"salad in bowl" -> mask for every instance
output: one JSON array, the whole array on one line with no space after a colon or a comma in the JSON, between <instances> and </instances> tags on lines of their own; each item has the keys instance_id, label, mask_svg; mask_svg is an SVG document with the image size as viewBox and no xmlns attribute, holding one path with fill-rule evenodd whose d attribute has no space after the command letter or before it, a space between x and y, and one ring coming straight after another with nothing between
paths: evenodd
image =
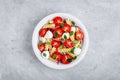
<instances>
[{"instance_id":1,"label":"salad in bowl","mask_svg":"<svg viewBox=\"0 0 120 80\"><path fill-rule=\"evenodd\" d=\"M37 26L36 27L34 31L32 41L33 49L36 55L41 62L49 67L56 69L64 69L69 68L77 64L83 58L86 53L88 46L88 42L89 42L88 38L88 34L86 29L84 25L76 18L71 15L63 13L56 13L48 16L41 20Z\"/></svg>"}]
</instances>

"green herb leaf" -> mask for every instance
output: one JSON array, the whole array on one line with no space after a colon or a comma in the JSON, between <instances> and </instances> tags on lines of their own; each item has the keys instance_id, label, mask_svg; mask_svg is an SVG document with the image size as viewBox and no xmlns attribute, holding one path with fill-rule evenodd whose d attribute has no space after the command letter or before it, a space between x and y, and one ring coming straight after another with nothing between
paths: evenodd
<instances>
[{"instance_id":1,"label":"green herb leaf","mask_svg":"<svg viewBox=\"0 0 120 80\"><path fill-rule=\"evenodd\" d=\"M72 62L72 59L67 59L68 62Z\"/></svg>"},{"instance_id":2,"label":"green herb leaf","mask_svg":"<svg viewBox=\"0 0 120 80\"><path fill-rule=\"evenodd\" d=\"M50 42L46 42L47 45L50 45Z\"/></svg>"},{"instance_id":3,"label":"green herb leaf","mask_svg":"<svg viewBox=\"0 0 120 80\"><path fill-rule=\"evenodd\" d=\"M73 21L71 21L73 27L75 24L75 22Z\"/></svg>"},{"instance_id":4,"label":"green herb leaf","mask_svg":"<svg viewBox=\"0 0 120 80\"><path fill-rule=\"evenodd\" d=\"M74 56L73 58L74 60L77 59L77 56Z\"/></svg>"},{"instance_id":5,"label":"green herb leaf","mask_svg":"<svg viewBox=\"0 0 120 80\"><path fill-rule=\"evenodd\" d=\"M64 35L64 39L67 39L67 37L68 36Z\"/></svg>"},{"instance_id":6,"label":"green herb leaf","mask_svg":"<svg viewBox=\"0 0 120 80\"><path fill-rule=\"evenodd\" d=\"M63 27L64 26L64 22L60 25Z\"/></svg>"},{"instance_id":7,"label":"green herb leaf","mask_svg":"<svg viewBox=\"0 0 120 80\"><path fill-rule=\"evenodd\" d=\"M43 56L46 57L46 53L43 53Z\"/></svg>"},{"instance_id":8,"label":"green herb leaf","mask_svg":"<svg viewBox=\"0 0 120 80\"><path fill-rule=\"evenodd\" d=\"M74 43L76 44L80 41L75 40L74 39Z\"/></svg>"},{"instance_id":9,"label":"green herb leaf","mask_svg":"<svg viewBox=\"0 0 120 80\"><path fill-rule=\"evenodd\" d=\"M72 36L74 32L72 30L70 33L70 36Z\"/></svg>"},{"instance_id":10,"label":"green herb leaf","mask_svg":"<svg viewBox=\"0 0 120 80\"><path fill-rule=\"evenodd\" d=\"M38 44L41 45L42 43L41 39Z\"/></svg>"},{"instance_id":11,"label":"green herb leaf","mask_svg":"<svg viewBox=\"0 0 120 80\"><path fill-rule=\"evenodd\" d=\"M74 49L73 47L70 51L70 53L74 53Z\"/></svg>"},{"instance_id":12,"label":"green herb leaf","mask_svg":"<svg viewBox=\"0 0 120 80\"><path fill-rule=\"evenodd\" d=\"M53 58L56 59L56 54L55 55L54 53Z\"/></svg>"},{"instance_id":13,"label":"green herb leaf","mask_svg":"<svg viewBox=\"0 0 120 80\"><path fill-rule=\"evenodd\" d=\"M55 38L58 34L56 31L54 34Z\"/></svg>"}]
</instances>

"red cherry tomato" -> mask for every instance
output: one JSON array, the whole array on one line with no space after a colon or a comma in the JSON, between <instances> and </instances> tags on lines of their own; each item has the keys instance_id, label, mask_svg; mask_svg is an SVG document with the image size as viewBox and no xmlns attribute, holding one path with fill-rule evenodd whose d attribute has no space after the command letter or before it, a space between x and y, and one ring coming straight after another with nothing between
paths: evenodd
<instances>
[{"instance_id":1,"label":"red cherry tomato","mask_svg":"<svg viewBox=\"0 0 120 80\"><path fill-rule=\"evenodd\" d=\"M38 49L42 52L44 51L45 47L45 43L40 44L42 45L38 45Z\"/></svg>"},{"instance_id":2,"label":"red cherry tomato","mask_svg":"<svg viewBox=\"0 0 120 80\"><path fill-rule=\"evenodd\" d=\"M70 48L74 46L74 42L70 39L66 39L64 42L64 46L68 48Z\"/></svg>"},{"instance_id":3,"label":"red cherry tomato","mask_svg":"<svg viewBox=\"0 0 120 80\"><path fill-rule=\"evenodd\" d=\"M47 29L48 28L42 28L39 32L39 36L44 37L45 33L46 35Z\"/></svg>"},{"instance_id":4,"label":"red cherry tomato","mask_svg":"<svg viewBox=\"0 0 120 80\"><path fill-rule=\"evenodd\" d=\"M58 16L54 18L53 21L56 27L59 26L61 26L62 20L63 19L59 16Z\"/></svg>"},{"instance_id":5,"label":"red cherry tomato","mask_svg":"<svg viewBox=\"0 0 120 80\"><path fill-rule=\"evenodd\" d=\"M83 40L84 36L84 32L83 34L82 30L79 30L75 32L75 36L76 40Z\"/></svg>"},{"instance_id":6,"label":"red cherry tomato","mask_svg":"<svg viewBox=\"0 0 120 80\"><path fill-rule=\"evenodd\" d=\"M64 31L60 28L56 28L53 33L53 36L56 38L60 38L62 36L63 32Z\"/></svg>"},{"instance_id":7,"label":"red cherry tomato","mask_svg":"<svg viewBox=\"0 0 120 80\"><path fill-rule=\"evenodd\" d=\"M52 58L58 61L60 61L62 57L62 54L61 53L56 51L56 53L55 51L52 55Z\"/></svg>"},{"instance_id":8,"label":"red cherry tomato","mask_svg":"<svg viewBox=\"0 0 120 80\"><path fill-rule=\"evenodd\" d=\"M60 41L56 40L52 40L52 46L56 48L58 48L60 45Z\"/></svg>"},{"instance_id":9,"label":"red cherry tomato","mask_svg":"<svg viewBox=\"0 0 120 80\"><path fill-rule=\"evenodd\" d=\"M64 55L63 54L61 62L64 64L70 64L68 63L72 62L73 57L68 54Z\"/></svg>"},{"instance_id":10,"label":"red cherry tomato","mask_svg":"<svg viewBox=\"0 0 120 80\"><path fill-rule=\"evenodd\" d=\"M72 31L71 30L71 26L68 24L66 24L62 27L63 31L68 32Z\"/></svg>"}]
</instances>

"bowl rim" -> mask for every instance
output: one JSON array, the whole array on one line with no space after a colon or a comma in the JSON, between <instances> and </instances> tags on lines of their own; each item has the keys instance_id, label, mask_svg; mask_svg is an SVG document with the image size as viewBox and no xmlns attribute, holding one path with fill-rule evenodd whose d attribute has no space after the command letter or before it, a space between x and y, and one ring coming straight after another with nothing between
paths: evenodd
<instances>
[{"instance_id":1,"label":"bowl rim","mask_svg":"<svg viewBox=\"0 0 120 80\"><path fill-rule=\"evenodd\" d=\"M65 69L70 68L76 65L80 62L81 62L81 61L84 57L85 56L89 46L89 38L87 30L83 23L78 19L72 15L67 13L55 13L51 14L47 16L40 20L36 26L35 26L32 37L32 44L33 50L36 56L39 60L41 62L48 67L52 68L53 69ZM37 41L36 43L37 39L39 30L41 29L44 24L48 22L48 20L49 20L55 17L56 16L62 16L63 18L63 16L67 18L70 17L68 18L72 18L73 21L77 22L84 33L84 42L82 50L82 54L78 55L80 56L79 59L74 61L74 63L72 63L65 65L66 64L63 65L59 65L58 67L57 63L55 66L52 62L52 60L50 63L46 62L50 60L48 60L42 59L41 54L40 56L40 52L37 47Z\"/></svg>"}]
</instances>

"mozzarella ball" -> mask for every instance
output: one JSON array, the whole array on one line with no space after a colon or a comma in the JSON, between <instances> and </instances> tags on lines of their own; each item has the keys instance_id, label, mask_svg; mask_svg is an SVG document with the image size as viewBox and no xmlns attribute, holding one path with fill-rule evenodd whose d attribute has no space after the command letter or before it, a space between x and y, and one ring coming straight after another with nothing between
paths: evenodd
<instances>
[{"instance_id":1,"label":"mozzarella ball","mask_svg":"<svg viewBox=\"0 0 120 80\"><path fill-rule=\"evenodd\" d=\"M62 38L64 39L68 39L69 37L69 33L63 33Z\"/></svg>"},{"instance_id":2,"label":"mozzarella ball","mask_svg":"<svg viewBox=\"0 0 120 80\"><path fill-rule=\"evenodd\" d=\"M81 53L81 49L79 48L75 48L74 50L74 54L79 55Z\"/></svg>"},{"instance_id":3,"label":"mozzarella ball","mask_svg":"<svg viewBox=\"0 0 120 80\"><path fill-rule=\"evenodd\" d=\"M51 31L47 31L44 37L47 38L52 38L53 36L52 32Z\"/></svg>"},{"instance_id":4,"label":"mozzarella ball","mask_svg":"<svg viewBox=\"0 0 120 80\"><path fill-rule=\"evenodd\" d=\"M50 54L49 55L49 51L43 51L42 53L42 57L46 59L48 59Z\"/></svg>"}]
</instances>

